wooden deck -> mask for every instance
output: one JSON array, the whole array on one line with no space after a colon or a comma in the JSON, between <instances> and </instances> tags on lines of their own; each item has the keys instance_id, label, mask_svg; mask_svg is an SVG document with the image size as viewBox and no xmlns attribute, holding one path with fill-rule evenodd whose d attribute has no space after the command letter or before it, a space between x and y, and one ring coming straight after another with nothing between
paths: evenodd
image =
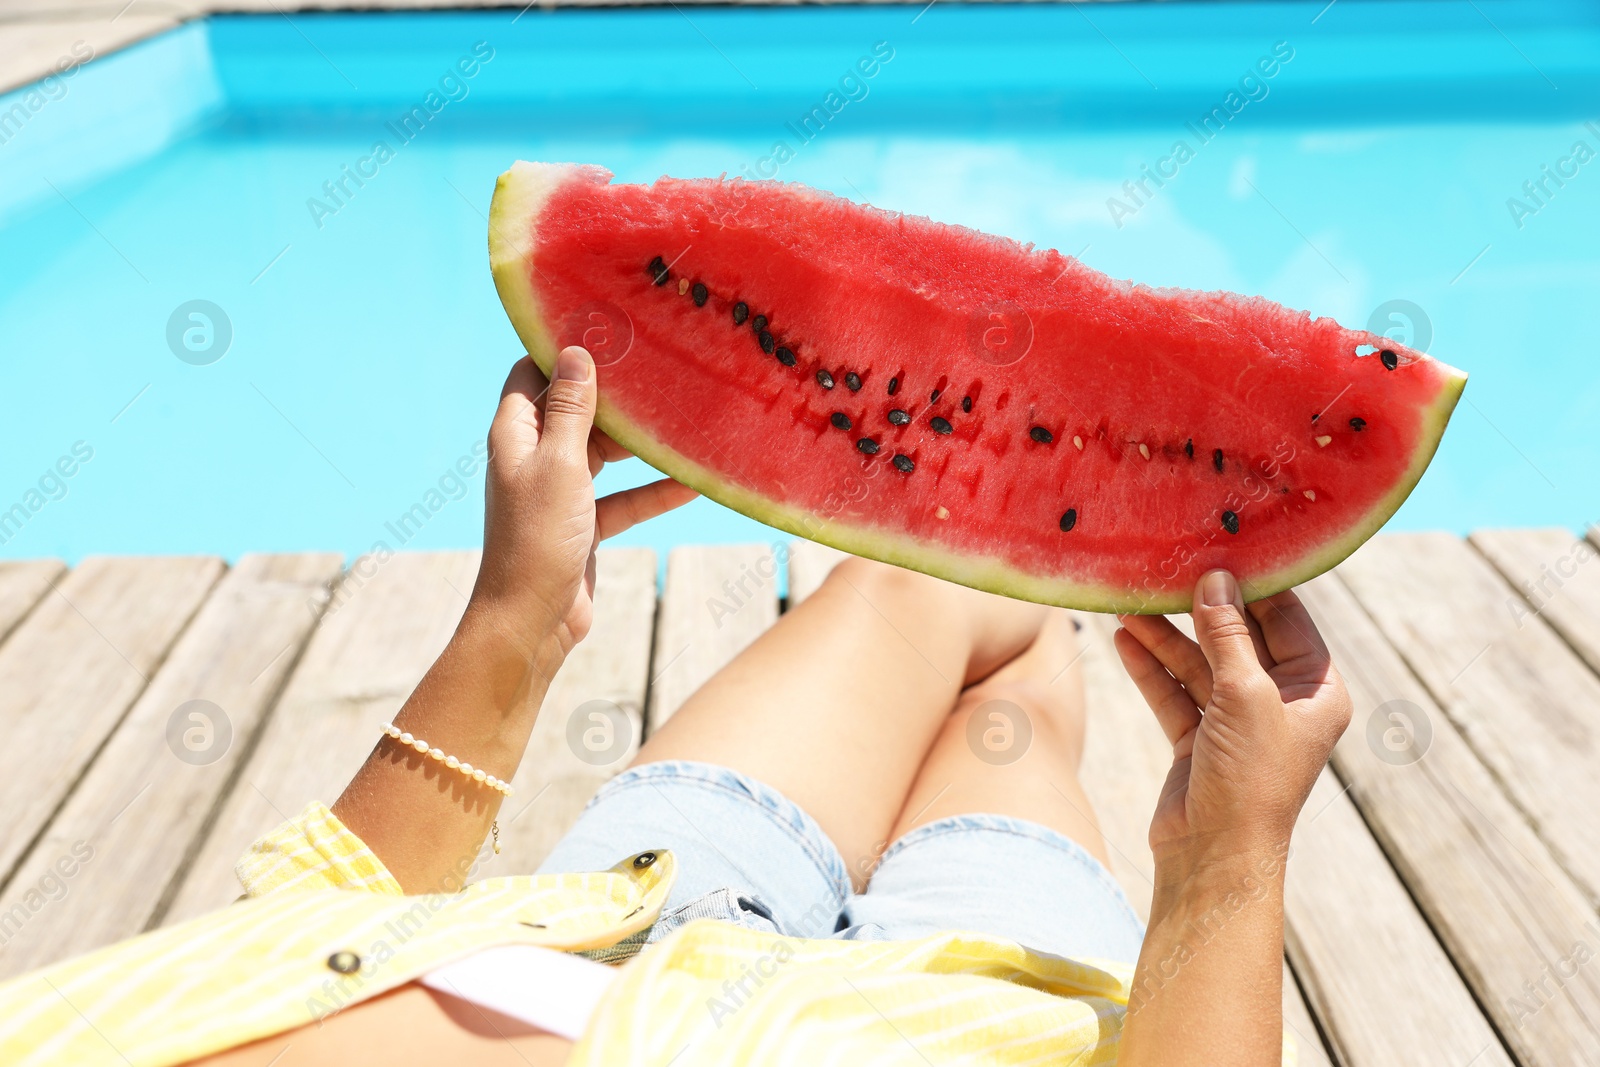
<instances>
[{"instance_id":1,"label":"wooden deck","mask_svg":"<svg viewBox=\"0 0 1600 1067\"><path fill-rule=\"evenodd\" d=\"M1600 1064L1600 765L1600 570L1592 547L1557 529L1382 536L1305 592L1356 698L1356 717L1301 817L1289 873L1286 1008L1306 1064L1467 1066ZM0 791L0 978L226 904L238 893L230 866L249 841L314 798L333 799L451 633L476 570L475 552L401 554L367 572L344 573L335 554L248 555L231 569L215 558L93 558L70 570L54 561L0 563L0 713L12 757ZM588 700L613 702L637 728L663 721L700 683L779 616L775 568L786 561L794 602L816 587L833 559L829 549L693 546L673 551L659 598L654 553L634 548L602 552L595 629L555 680L502 825L503 854L484 863L483 875L530 870L601 782L627 762L638 737L602 767L580 760L565 740L569 715ZM1084 615L1091 722L1085 775L1123 884L1142 910L1151 896L1145 826L1168 761L1167 745L1110 651L1112 619ZM711 612L742 579L737 611ZM210 734L187 703L214 704Z\"/></svg>"}]
</instances>

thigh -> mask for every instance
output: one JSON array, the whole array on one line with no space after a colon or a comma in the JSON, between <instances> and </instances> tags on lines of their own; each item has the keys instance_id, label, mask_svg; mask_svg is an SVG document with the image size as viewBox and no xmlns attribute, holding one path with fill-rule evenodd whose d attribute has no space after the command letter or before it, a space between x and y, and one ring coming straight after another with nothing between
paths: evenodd
<instances>
[{"instance_id":1,"label":"thigh","mask_svg":"<svg viewBox=\"0 0 1600 1067\"><path fill-rule=\"evenodd\" d=\"M1104 864L1107 850L1094 813L1077 774L1082 752L1081 696L1066 695L1080 706L1063 710L1061 692L1044 692L1036 682L977 685L964 693L953 714L947 719L913 783L890 839L897 839L926 824L955 815L982 813L1015 817L1045 826L1073 841Z\"/></svg>"},{"instance_id":2,"label":"thigh","mask_svg":"<svg viewBox=\"0 0 1600 1067\"><path fill-rule=\"evenodd\" d=\"M968 930L1008 938L1033 949L1070 957L1135 961L1144 929L1120 887L1107 869L1105 845L1077 772L1083 745L1082 687L1074 666L1034 678L988 681L966 691L932 747L912 787L889 848L874 871L865 892L848 900L843 917L852 937L909 938L946 930Z\"/></svg>"},{"instance_id":3,"label":"thigh","mask_svg":"<svg viewBox=\"0 0 1600 1067\"><path fill-rule=\"evenodd\" d=\"M948 583L862 560L846 560L824 584L716 674L646 741L634 765L664 760L701 761L732 768L777 790L813 816L842 852L858 885L875 850L886 839L920 764L963 684L972 644L961 619L948 617L963 602Z\"/></svg>"}]
</instances>

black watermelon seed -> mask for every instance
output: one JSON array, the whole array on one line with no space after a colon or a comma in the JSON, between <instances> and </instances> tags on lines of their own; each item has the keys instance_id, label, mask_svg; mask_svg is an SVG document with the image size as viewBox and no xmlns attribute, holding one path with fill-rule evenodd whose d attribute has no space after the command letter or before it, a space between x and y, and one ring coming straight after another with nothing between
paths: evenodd
<instances>
[{"instance_id":1,"label":"black watermelon seed","mask_svg":"<svg viewBox=\"0 0 1600 1067\"><path fill-rule=\"evenodd\" d=\"M741 325L745 322L749 315L749 309L747 304L741 301L735 304L732 310L732 314L735 325Z\"/></svg>"},{"instance_id":2,"label":"black watermelon seed","mask_svg":"<svg viewBox=\"0 0 1600 1067\"><path fill-rule=\"evenodd\" d=\"M691 292L694 304L698 307L703 307L709 298L709 291L703 283L696 282L693 286Z\"/></svg>"},{"instance_id":3,"label":"black watermelon seed","mask_svg":"<svg viewBox=\"0 0 1600 1067\"><path fill-rule=\"evenodd\" d=\"M768 324L768 320L766 316L757 314L751 321L752 329L758 333L766 328Z\"/></svg>"},{"instance_id":4,"label":"black watermelon seed","mask_svg":"<svg viewBox=\"0 0 1600 1067\"><path fill-rule=\"evenodd\" d=\"M887 390L888 395L892 396L896 394L899 387L899 380L897 377L893 377L888 381Z\"/></svg>"},{"instance_id":5,"label":"black watermelon seed","mask_svg":"<svg viewBox=\"0 0 1600 1067\"><path fill-rule=\"evenodd\" d=\"M972 400L970 396L963 397L961 406L964 413L969 413L972 409Z\"/></svg>"},{"instance_id":6,"label":"black watermelon seed","mask_svg":"<svg viewBox=\"0 0 1600 1067\"><path fill-rule=\"evenodd\" d=\"M792 367L796 365L797 359L794 353L788 348L780 347L776 349L776 358L785 366Z\"/></svg>"},{"instance_id":7,"label":"black watermelon seed","mask_svg":"<svg viewBox=\"0 0 1600 1067\"><path fill-rule=\"evenodd\" d=\"M845 377L845 385L853 392L858 392L862 387L862 382L860 376L853 372L848 372Z\"/></svg>"},{"instance_id":8,"label":"black watermelon seed","mask_svg":"<svg viewBox=\"0 0 1600 1067\"><path fill-rule=\"evenodd\" d=\"M1232 535L1236 535L1239 531L1239 518L1233 511L1227 510L1223 510L1221 517L1221 523L1224 530Z\"/></svg>"},{"instance_id":9,"label":"black watermelon seed","mask_svg":"<svg viewBox=\"0 0 1600 1067\"><path fill-rule=\"evenodd\" d=\"M892 460L894 466L900 471L904 473L909 473L913 471L915 465L913 460L909 457L903 454L896 454Z\"/></svg>"},{"instance_id":10,"label":"black watermelon seed","mask_svg":"<svg viewBox=\"0 0 1600 1067\"><path fill-rule=\"evenodd\" d=\"M1385 368L1392 371L1396 369L1398 364L1398 358L1396 353L1390 349L1383 349L1380 353L1380 358L1382 363Z\"/></svg>"},{"instance_id":11,"label":"black watermelon seed","mask_svg":"<svg viewBox=\"0 0 1600 1067\"><path fill-rule=\"evenodd\" d=\"M862 438L857 440L856 445L859 451L868 455L876 454L879 450L880 446L876 441L870 438Z\"/></svg>"},{"instance_id":12,"label":"black watermelon seed","mask_svg":"<svg viewBox=\"0 0 1600 1067\"><path fill-rule=\"evenodd\" d=\"M930 397L930 403L936 403L941 395L941 390L932 390Z\"/></svg>"},{"instance_id":13,"label":"black watermelon seed","mask_svg":"<svg viewBox=\"0 0 1600 1067\"><path fill-rule=\"evenodd\" d=\"M1046 444L1053 442L1053 434L1048 430L1041 426L1035 426L1029 429L1029 435L1035 442Z\"/></svg>"},{"instance_id":14,"label":"black watermelon seed","mask_svg":"<svg viewBox=\"0 0 1600 1067\"><path fill-rule=\"evenodd\" d=\"M833 426L841 430L850 430L852 427L852 421L842 412L834 412L830 420Z\"/></svg>"},{"instance_id":15,"label":"black watermelon seed","mask_svg":"<svg viewBox=\"0 0 1600 1067\"><path fill-rule=\"evenodd\" d=\"M817 383L827 390L832 390L835 386L835 382L830 372L825 369L819 369L815 376Z\"/></svg>"},{"instance_id":16,"label":"black watermelon seed","mask_svg":"<svg viewBox=\"0 0 1600 1067\"><path fill-rule=\"evenodd\" d=\"M1215 468L1219 473L1223 471L1224 465L1224 454L1222 449L1216 449L1213 453L1213 463Z\"/></svg>"},{"instance_id":17,"label":"black watermelon seed","mask_svg":"<svg viewBox=\"0 0 1600 1067\"><path fill-rule=\"evenodd\" d=\"M1311 418L1311 422L1314 424L1318 422L1320 419L1321 412L1317 413L1314 413Z\"/></svg>"},{"instance_id":18,"label":"black watermelon seed","mask_svg":"<svg viewBox=\"0 0 1600 1067\"><path fill-rule=\"evenodd\" d=\"M655 256L647 266L646 271L653 279L654 284L658 286L664 285L668 279L669 273L666 265L660 256Z\"/></svg>"},{"instance_id":19,"label":"black watermelon seed","mask_svg":"<svg viewBox=\"0 0 1600 1067\"><path fill-rule=\"evenodd\" d=\"M1071 508L1062 514L1059 525L1062 532L1070 532L1075 526L1077 519L1077 512L1075 508Z\"/></svg>"},{"instance_id":20,"label":"black watermelon seed","mask_svg":"<svg viewBox=\"0 0 1600 1067\"><path fill-rule=\"evenodd\" d=\"M1357 432L1364 430L1366 423L1365 419L1358 417L1354 417L1349 420L1349 425L1351 429Z\"/></svg>"},{"instance_id":21,"label":"black watermelon seed","mask_svg":"<svg viewBox=\"0 0 1600 1067\"><path fill-rule=\"evenodd\" d=\"M758 334L758 341L763 351L768 354L774 354L776 347L776 343L771 333L763 329Z\"/></svg>"},{"instance_id":22,"label":"black watermelon seed","mask_svg":"<svg viewBox=\"0 0 1600 1067\"><path fill-rule=\"evenodd\" d=\"M931 427L938 433L942 435L950 435L953 431L953 427L951 423L942 417L935 416L930 421Z\"/></svg>"},{"instance_id":23,"label":"black watermelon seed","mask_svg":"<svg viewBox=\"0 0 1600 1067\"><path fill-rule=\"evenodd\" d=\"M890 411L887 416L889 421L894 425L901 426L908 424L910 421L910 416L906 411L897 408Z\"/></svg>"},{"instance_id":24,"label":"black watermelon seed","mask_svg":"<svg viewBox=\"0 0 1600 1067\"><path fill-rule=\"evenodd\" d=\"M1187 456L1192 459L1194 455L1194 447L1192 439L1188 439L1184 447L1184 450Z\"/></svg>"}]
</instances>

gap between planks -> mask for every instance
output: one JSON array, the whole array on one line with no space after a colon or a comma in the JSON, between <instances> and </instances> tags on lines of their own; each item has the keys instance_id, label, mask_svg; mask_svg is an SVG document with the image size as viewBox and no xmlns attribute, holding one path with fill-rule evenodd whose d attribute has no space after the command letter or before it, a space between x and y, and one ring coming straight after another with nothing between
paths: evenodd
<instances>
[{"instance_id":1,"label":"gap between planks","mask_svg":"<svg viewBox=\"0 0 1600 1067\"><path fill-rule=\"evenodd\" d=\"M485 855L475 878L533 873L603 783L628 765L640 746L656 609L656 555L648 548L602 550L598 555L594 619L590 633L572 652L549 687L521 766L511 781L516 793L505 802L500 819L502 853Z\"/></svg>"},{"instance_id":2,"label":"gap between planks","mask_svg":"<svg viewBox=\"0 0 1600 1067\"><path fill-rule=\"evenodd\" d=\"M315 800L331 805L376 743L382 723L394 715L448 641L462 613L477 570L477 551L397 553L364 574L349 570L335 590L294 671L196 856L176 887L171 906L158 920L166 924L191 918L235 900L241 892L232 867L253 841Z\"/></svg>"},{"instance_id":3,"label":"gap between planks","mask_svg":"<svg viewBox=\"0 0 1600 1067\"><path fill-rule=\"evenodd\" d=\"M1338 574L1444 714L1593 904L1600 902L1600 823L1591 814L1600 808L1600 780L1593 768L1600 751L1600 679L1542 617L1517 617L1516 606L1524 602L1488 561L1460 539L1446 534L1397 534L1373 540L1340 567Z\"/></svg>"},{"instance_id":4,"label":"gap between planks","mask_svg":"<svg viewBox=\"0 0 1600 1067\"><path fill-rule=\"evenodd\" d=\"M163 661L224 570L221 560L200 557L118 558L89 558L56 583L0 648L0 721L6 722L8 744L29 756L0 779L0 809L8 816L0 834L0 890L10 883L19 862L23 861Z\"/></svg>"},{"instance_id":5,"label":"gap between planks","mask_svg":"<svg viewBox=\"0 0 1600 1067\"><path fill-rule=\"evenodd\" d=\"M788 551L780 545L741 544L677 547L669 553L659 615L656 625L647 711L647 734L663 724L694 691L778 619L778 572Z\"/></svg>"},{"instance_id":6,"label":"gap between planks","mask_svg":"<svg viewBox=\"0 0 1600 1067\"><path fill-rule=\"evenodd\" d=\"M754 623L770 610L771 617L776 617L776 590L771 589L771 607L766 609L765 600L765 593L760 597L753 597L740 605L734 605L734 613L729 616L725 616L725 624L727 619L736 619L740 616L747 616L742 625L734 624L739 633L738 637L732 633L727 633L714 642L726 649L733 649L733 651L724 651L720 656L724 662L757 635L760 630L765 629L765 625L770 623L770 619L757 627ZM1405 828L1397 832L1394 814L1390 811L1379 811L1378 817L1370 817L1373 827L1389 848L1390 853L1399 855L1402 859L1396 866L1408 877L1408 881L1418 877L1418 865L1416 865L1416 858L1405 851L1417 842L1406 838ZM687 570L680 564L680 575L694 571L718 578L717 586L723 581L730 581L739 574L746 573L746 566L759 561L763 554L770 555L771 550L762 545L752 545L746 552L754 551L754 555L739 555L724 549L716 550L724 557L733 558L735 566L726 566L726 560L721 563L708 563L704 559L696 561ZM1497 982L1491 981L1484 976L1482 966L1473 967L1471 963L1481 963L1486 956L1493 958L1493 953L1484 951L1491 945L1501 953L1505 946L1496 944L1496 939L1502 935L1497 933L1492 936L1484 936L1485 945L1466 945L1467 963L1462 964L1462 974L1467 974L1468 979L1475 979L1475 987L1484 987L1478 991L1481 995L1485 995L1485 989L1492 989L1498 985L1506 990L1513 983L1508 981ZM672 680L672 685L675 685L680 696L674 697L675 701L680 702L710 674L721 662L714 662L718 655L715 651L711 651L703 656L695 658L699 668L695 670L686 670ZM666 600L662 601L662 619L677 617L687 624L693 624L691 617L697 611L701 613L702 621L710 621L710 612L712 608L709 600L702 600L697 607L693 597L686 601L681 597L674 597L675 603L686 603L688 608L671 608L667 605ZM802 560L804 553L798 553L796 560L790 561L790 603L796 603L811 590L805 588L809 583L813 588L815 583L822 580L817 577L805 577L805 564ZM1526 1040L1521 1043L1514 1042L1514 1048L1518 1048L1518 1053L1525 1063L1532 1064L1539 1062L1564 1062L1549 1058L1550 1048L1539 1048L1538 1041L1541 1036L1548 1043L1547 1033L1536 1033L1533 1038L1527 1038L1533 1042L1533 1048L1526 1048ZM1358 773L1348 777L1353 786L1350 795L1360 801L1365 801L1363 805L1363 814L1372 806L1382 806L1382 801L1378 797L1378 790L1374 790L1370 782L1366 782L1366 786L1363 790L1363 783L1362 774ZM1318 1012L1327 1014L1331 1009L1327 999L1328 995L1325 991L1326 982L1322 982L1323 974L1319 971L1309 971L1303 976L1314 1000L1318 1000ZM23 608L18 617L27 617L13 634L13 638L22 638L28 627L34 623L36 615L44 613L50 597L46 597L42 600L35 598L34 614L27 614L28 608ZM1435 917L1434 913L1443 906L1437 898L1438 894L1430 894L1426 892L1427 885L1421 891L1413 885L1413 890L1418 896L1418 903L1424 905L1425 910L1430 910L1430 917ZM649 670L652 676L664 667L672 668L672 661L662 665L662 652L666 647L662 642L660 628L656 626L656 645L654 649L656 660ZM462 605L461 596L461 590L469 588L470 574L467 574L466 581L458 582L459 589L453 590L456 600L453 613L448 609L442 612L448 617L448 624L453 625L454 616L459 616L459 609ZM1570 625L1564 625L1558 630L1574 648L1579 648L1579 641L1574 640L1573 633L1578 631L1578 623L1582 618L1582 614L1574 614ZM1462 931L1460 922L1443 921L1439 928L1446 932L1446 941L1452 941L1461 944ZM1339 1043L1339 1037L1342 1033L1337 1021L1331 1031L1337 1046L1341 1046L1341 1055L1348 1062L1360 1062L1356 1053L1352 1053L1349 1048L1343 1048ZM1513 573L1506 573L1510 570L1503 558L1496 558L1475 539L1478 549L1484 550L1486 557L1493 558L1494 562L1508 578L1517 581ZM1588 586L1583 584L1575 585L1568 581L1568 589L1558 590L1563 596L1572 600L1579 600L1579 594ZM17 640L8 640L4 645L0 645L0 669L2 669L7 655L14 654L14 646ZM1545 615L1550 622L1550 627L1557 627L1562 621L1562 614L1556 613L1552 614L1552 610L1547 606ZM1325 953L1328 949L1327 944L1336 947L1347 947L1347 945L1339 945L1337 939L1325 939L1326 944L1320 950ZM1343 774L1346 769L1346 765L1355 765L1350 758L1340 758L1339 765ZM644 612L639 614L636 607L633 614L636 618L641 614L646 620L650 619L650 612L647 605ZM694 577L693 581L685 581L679 582L687 588L699 583L699 577ZM1555 1005L1551 1005L1552 1011L1545 1011L1541 1007L1541 1014L1545 1016L1555 1017L1558 1013L1554 1011ZM4 622L3 607L6 601L0 598L0 622ZM403 686L403 691L398 695L398 699L403 699L406 693L410 693L410 686ZM1546 1030L1558 1029L1558 1025L1547 1025L1547 1027L1533 1027L1537 1030ZM5 573L0 570L0 590L4 589ZM1516 945L1512 945L1510 956L1514 960L1519 956L1515 950ZM229 885L229 898L237 892L237 886ZM746 606L751 602L758 606L754 611L746 611ZM1291 931L1291 945L1299 932L1297 928ZM1485 1003L1494 1008L1493 998L1485 996ZM574 693L580 693L586 686L579 685L573 689ZM426 662L422 662L422 669L426 669L427 662L432 661L430 654L426 658ZM1538 843L1534 840L1533 853L1539 853ZM1581 1022L1578 1029L1589 1029L1586 1022ZM1538 910L1539 901L1533 901L1530 905ZM1515 976L1518 980L1522 979L1523 975L1519 970ZM826 566L821 566L818 573L826 573ZM174 916L181 911L181 907L174 907ZM1539 864L1533 864L1534 873L1538 873ZM1504 827L1495 827L1498 832L1505 833ZM1340 797L1334 797L1333 804L1338 805ZM1331 582L1335 579L1317 579L1323 582ZM675 702L671 703L669 712L675 709ZM1302 955L1310 951L1301 946ZM1569 912L1566 917L1570 921L1574 914ZM1554 896L1557 901L1562 894L1556 892ZM597 618L597 636L600 629L600 623ZM235 853L226 858L231 863ZM1528 977L1538 977L1538 973L1528 974ZM672 572L672 563L669 563L669 577ZM310 658L310 649L307 649L307 662ZM637 699L643 699L642 688ZM1557 948L1561 946L1557 939L1554 943ZM1346 742L1341 742L1341 750L1346 746ZM1438 808L1438 801L1434 800L1434 808ZM1307 1045L1303 1038L1307 1035L1302 1035L1302 1045ZM614 701L621 705L627 704L623 701ZM1555 541L1548 541L1548 545L1555 545ZM1322 784L1318 784L1318 789L1325 789ZM1484 1062L1494 1062L1480 1059L1480 1065ZM1426 881L1426 870L1423 871L1424 881ZM451 553L438 553L438 555L451 555ZM1565 1062L1591 1062L1574 1060ZM343 609L355 609L348 605ZM182 624L178 624L178 630L182 630ZM1331 814L1337 808L1329 808ZM1114 865L1118 864L1114 853ZM1480 913L1477 918L1486 918ZM1538 1024L1538 1019L1534 1019L1533 1024ZM707 589L706 585L701 585L701 589ZM662 701L665 708L668 701ZM1308 812L1313 805L1307 805ZM1406 672L1406 677L1410 677L1410 672ZM600 697L600 699L610 699L610 697ZM322 797L330 801L332 797ZM1125 877L1126 872L1118 872ZM1549 931L1539 931L1539 933L1549 933ZM1291 990L1286 988L1286 996ZM814 545L805 545L805 547L814 547ZM1360 726L1360 720L1357 720L1357 726ZM371 739L367 739L369 748ZM1578 609L1585 609L1580 604ZM597 615L600 614L597 604ZM1368 628L1372 624L1368 620ZM1434 859L1433 855L1426 859ZM1560 871L1556 876L1560 879ZM725 602L731 604L731 599ZM1422 694L1425 700L1427 694ZM1354 737L1354 731L1349 735ZM1587 1010L1584 1016L1587 1020ZM1095 736L1091 730L1091 737ZM750 586L747 581L747 590ZM552 694L555 690L552 685ZM1293 903L1290 910L1293 912ZM337 783L342 786L342 781ZM0 627L2 633L4 627ZM1130 847L1125 851L1131 851ZM1291 953L1295 950L1291 947ZM1317 818L1322 819L1322 815Z\"/></svg>"},{"instance_id":7,"label":"gap between planks","mask_svg":"<svg viewBox=\"0 0 1600 1067\"><path fill-rule=\"evenodd\" d=\"M477 568L476 552L397 553L370 578L347 575L321 625L313 634L267 728L189 870L182 877L164 921L181 921L225 903L239 895L232 864L254 839L313 800L331 804L376 742L380 724L394 716L448 640L461 614ZM551 683L525 759L512 779L515 792L500 816L502 853L494 857L486 842L471 878L531 873L600 785L624 766L638 747L655 603L655 556L649 549L609 549L598 552L594 626ZM571 730L575 716L580 723L614 731L598 752ZM601 721L582 715L600 708Z\"/></svg>"},{"instance_id":8,"label":"gap between planks","mask_svg":"<svg viewBox=\"0 0 1600 1067\"><path fill-rule=\"evenodd\" d=\"M1479 530L1470 535L1467 542L1488 560L1516 591L1507 596L1504 607L1519 629L1535 618L1541 618L1595 671L1600 673L1600 566L1593 565L1600 555L1594 544L1600 534L1591 528L1587 538L1580 538L1561 528Z\"/></svg>"},{"instance_id":9,"label":"gap between planks","mask_svg":"<svg viewBox=\"0 0 1600 1067\"><path fill-rule=\"evenodd\" d=\"M54 559L0 562L0 645L43 600L45 596L66 572L66 564Z\"/></svg>"},{"instance_id":10,"label":"gap between planks","mask_svg":"<svg viewBox=\"0 0 1600 1067\"><path fill-rule=\"evenodd\" d=\"M1142 918L1148 916L1153 864L1145 838L1155 799L1171 761L1170 748L1110 653L1106 618L1075 614L1084 627L1078 636L1085 646L1076 670L1088 683L1089 724L1083 783L1095 806L1112 861L1113 872ZM1303 1066L1312 1067L1329 1063L1322 1040L1286 961L1283 970L1284 1022L1294 1036ZM791 609L815 591L845 554L815 543L799 542L790 549L789 604Z\"/></svg>"},{"instance_id":11,"label":"gap between planks","mask_svg":"<svg viewBox=\"0 0 1600 1067\"><path fill-rule=\"evenodd\" d=\"M0 914L13 911L54 874L71 869L70 891L52 906L47 921L31 923L9 938L0 957L0 979L140 933L160 910L167 889L187 861L239 759L266 715L317 617L341 562L337 554L247 555L216 584L163 663L42 836L0 902Z\"/></svg>"},{"instance_id":12,"label":"gap between planks","mask_svg":"<svg viewBox=\"0 0 1600 1067\"><path fill-rule=\"evenodd\" d=\"M1301 595L1320 623L1353 698L1354 720L1335 748L1333 763L1366 822L1481 1006L1518 1062L1527 1065L1600 1064L1600 976L1581 966L1558 977L1552 994L1537 993L1528 1004L1528 989L1549 981L1557 963L1591 940L1595 915L1580 888L1561 867L1403 658L1399 643L1374 620L1372 604L1357 601L1341 570L1302 586Z\"/></svg>"}]
</instances>

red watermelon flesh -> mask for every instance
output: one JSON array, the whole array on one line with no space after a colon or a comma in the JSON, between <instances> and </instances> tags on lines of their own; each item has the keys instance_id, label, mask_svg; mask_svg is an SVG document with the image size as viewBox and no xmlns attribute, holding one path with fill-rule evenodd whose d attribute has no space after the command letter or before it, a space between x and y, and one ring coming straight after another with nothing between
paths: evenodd
<instances>
[{"instance_id":1,"label":"red watermelon flesh","mask_svg":"<svg viewBox=\"0 0 1600 1067\"><path fill-rule=\"evenodd\" d=\"M807 538L1009 596L1096 610L1151 613L1187 610L1196 578L1211 567L1230 568L1255 600L1328 570L1374 533L1403 502L1431 459L1466 379L1462 372L1394 342L1255 297L1142 287L1110 278L1058 252L854 203L792 183L662 179L651 185L613 184L602 167L518 163L497 183L488 242L498 292L529 354L548 371L560 346L583 343L596 356L600 394L599 425L646 462L737 511Z\"/></svg>"}]
</instances>

